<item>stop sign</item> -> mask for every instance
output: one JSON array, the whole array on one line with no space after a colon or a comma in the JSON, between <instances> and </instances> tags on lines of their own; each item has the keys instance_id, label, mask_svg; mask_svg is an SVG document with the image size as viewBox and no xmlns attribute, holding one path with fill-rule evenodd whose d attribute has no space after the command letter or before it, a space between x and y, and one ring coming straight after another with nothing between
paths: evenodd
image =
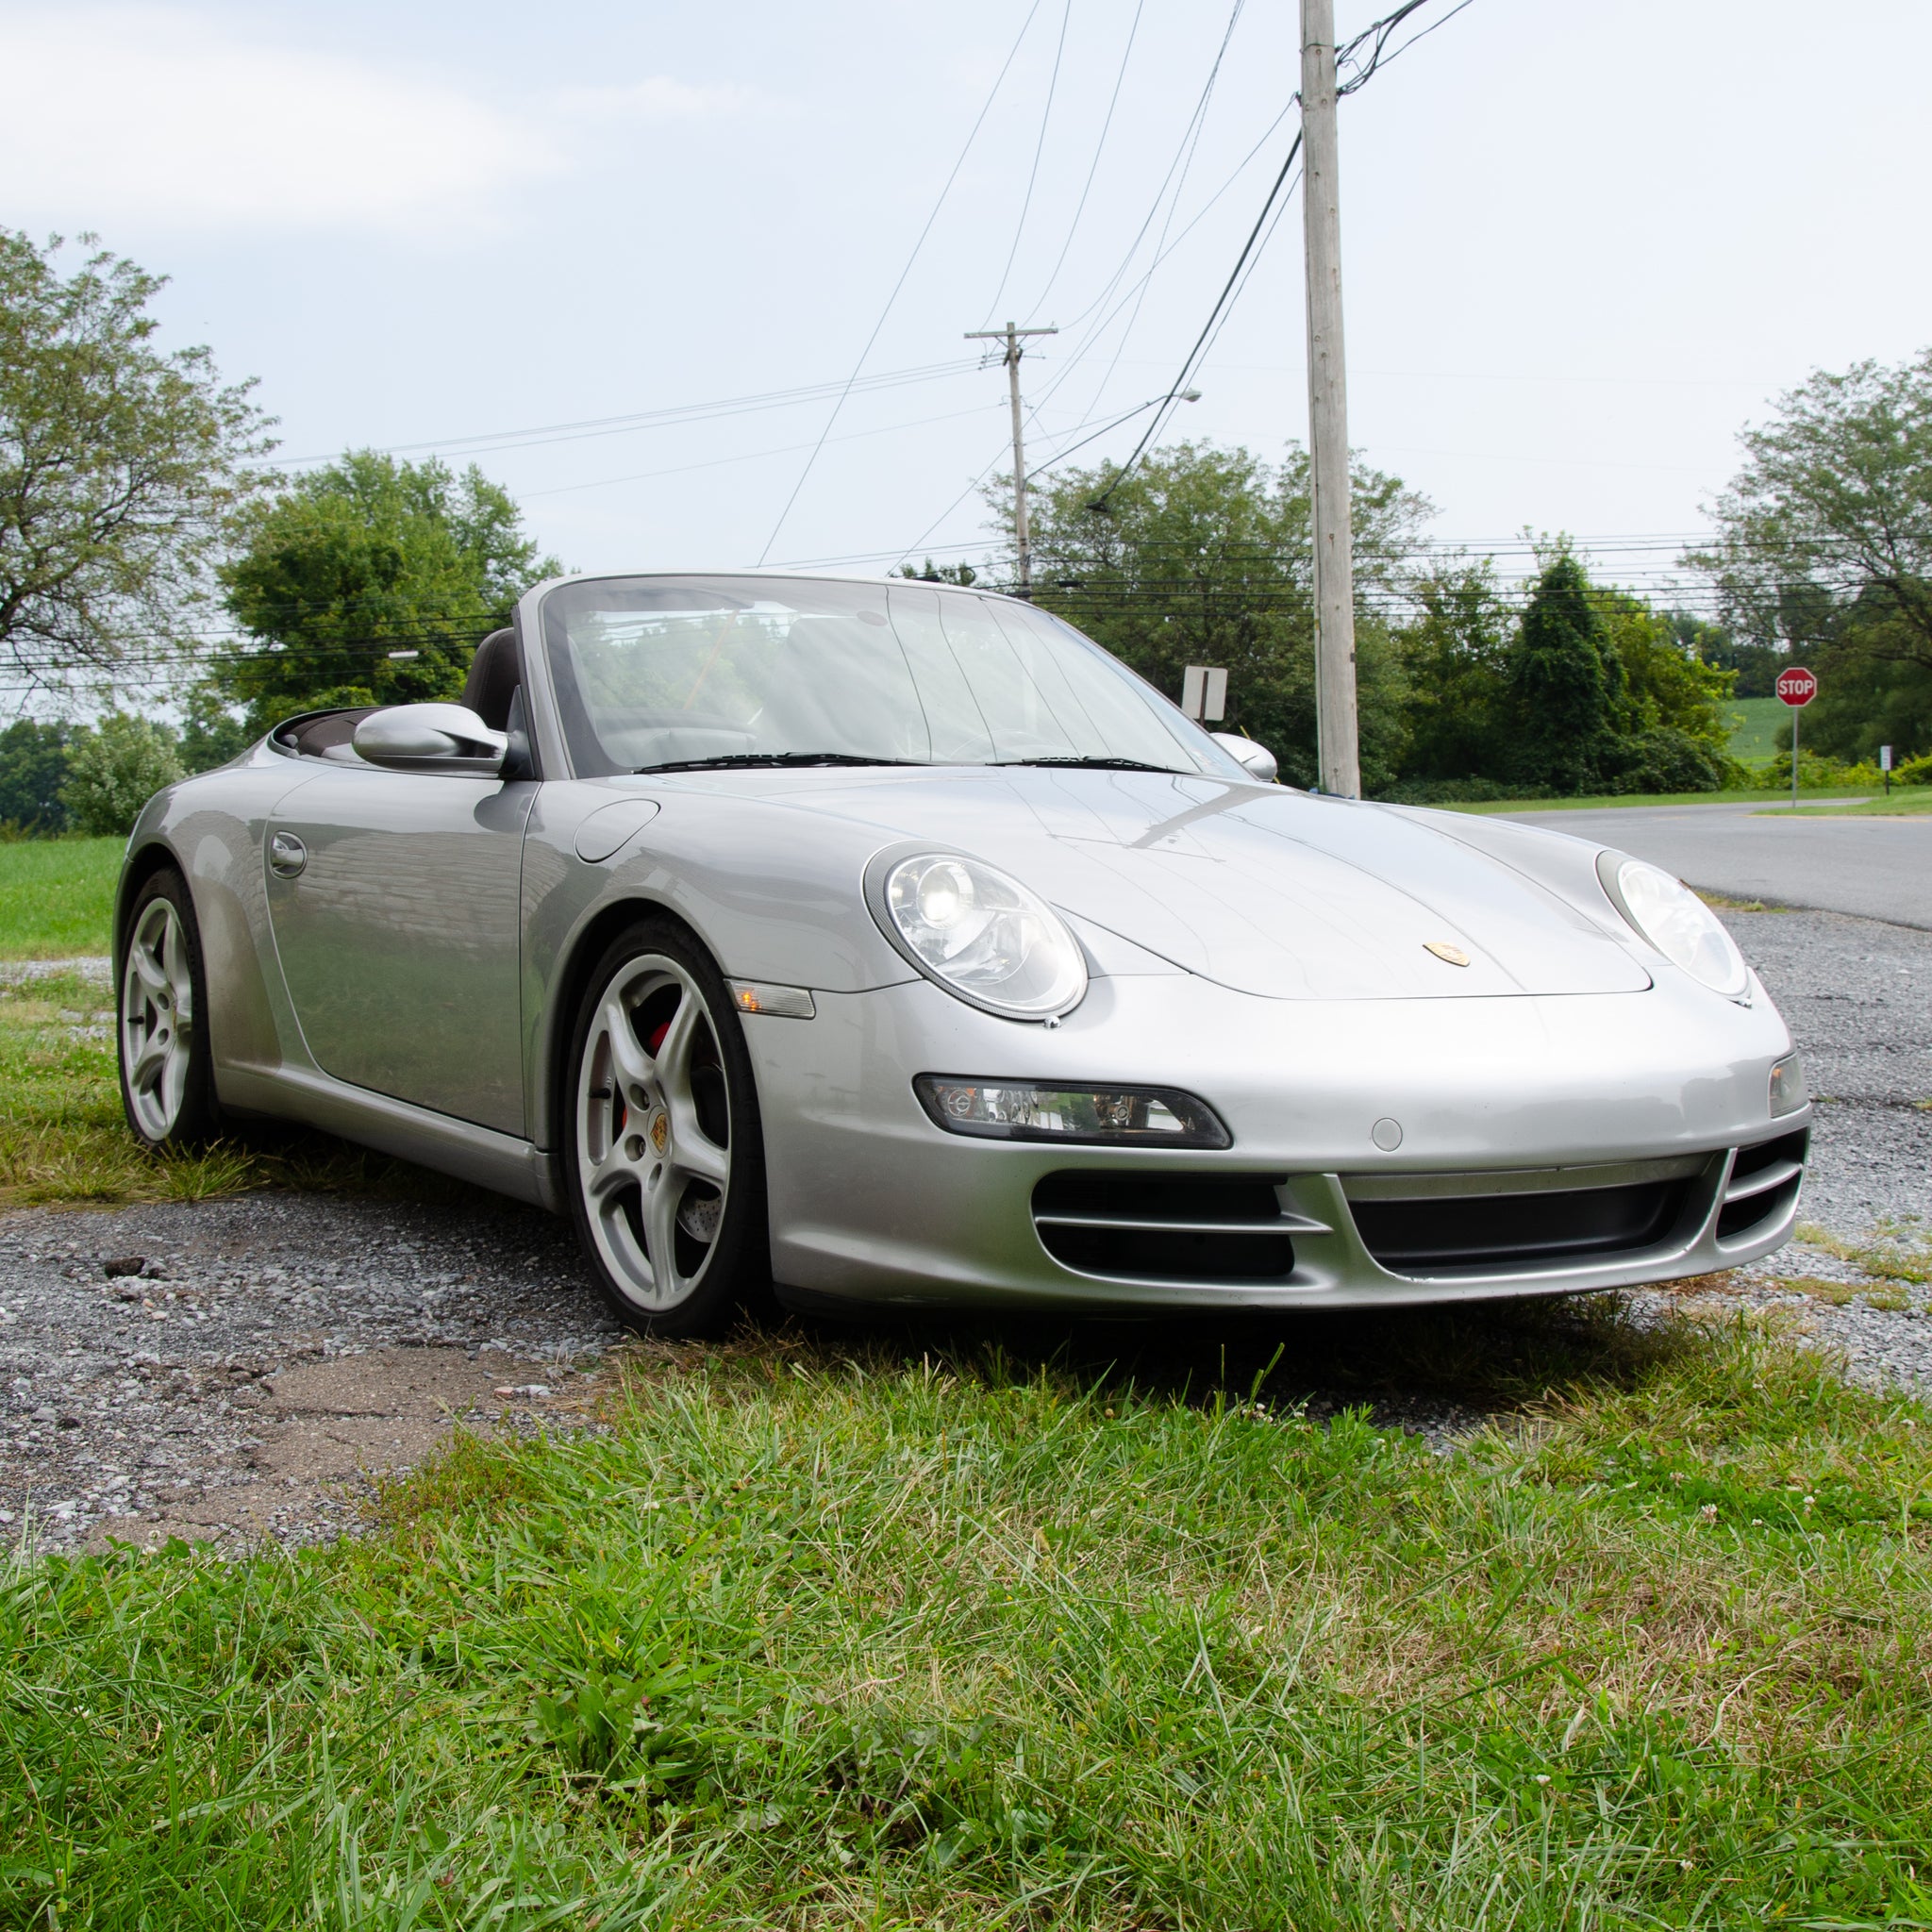
<instances>
[{"instance_id":1,"label":"stop sign","mask_svg":"<svg viewBox=\"0 0 1932 1932\"><path fill-rule=\"evenodd\" d=\"M1807 667L1795 666L1781 673L1776 679L1774 689L1776 697L1789 707L1801 708L1812 701L1818 690L1818 678Z\"/></svg>"}]
</instances>

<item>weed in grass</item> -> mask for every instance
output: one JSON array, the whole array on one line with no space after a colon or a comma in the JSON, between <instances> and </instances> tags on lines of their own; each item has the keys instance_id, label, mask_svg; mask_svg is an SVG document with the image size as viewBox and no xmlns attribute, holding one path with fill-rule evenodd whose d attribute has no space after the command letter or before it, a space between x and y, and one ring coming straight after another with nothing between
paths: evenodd
<instances>
[{"instance_id":1,"label":"weed in grass","mask_svg":"<svg viewBox=\"0 0 1932 1932\"><path fill-rule=\"evenodd\" d=\"M119 1094L112 1026L94 1023L106 996L98 983L75 974L50 974L29 982L0 986L0 1207L202 1199L272 1185L419 1198L452 1198L466 1191L459 1184L320 1135L269 1129L195 1150L151 1153L136 1142L125 1124Z\"/></svg>"},{"instance_id":2,"label":"weed in grass","mask_svg":"<svg viewBox=\"0 0 1932 1932\"><path fill-rule=\"evenodd\" d=\"M1846 1307L1865 1298L1869 1291L1869 1284L1839 1281L1821 1277L1806 1275L1777 1278L1775 1285L1786 1291L1800 1294L1834 1307Z\"/></svg>"},{"instance_id":3,"label":"weed in grass","mask_svg":"<svg viewBox=\"0 0 1932 1932\"><path fill-rule=\"evenodd\" d=\"M1707 906L1719 910L1748 913L1789 912L1794 908L1765 904L1762 900L1741 900L1714 891L1699 891L1696 895Z\"/></svg>"},{"instance_id":4,"label":"weed in grass","mask_svg":"<svg viewBox=\"0 0 1932 1932\"><path fill-rule=\"evenodd\" d=\"M1868 1274L1892 1281L1924 1285L1932 1281L1932 1237L1918 1215L1907 1215L1880 1221L1874 1229L1877 1240L1861 1243L1845 1241L1816 1224L1800 1223L1796 1230L1796 1240L1866 1270Z\"/></svg>"},{"instance_id":5,"label":"weed in grass","mask_svg":"<svg viewBox=\"0 0 1932 1932\"><path fill-rule=\"evenodd\" d=\"M1519 1407L1445 1460L1352 1411L1318 1427L1238 1370L1179 1389L1070 1366L1079 1337L946 1349L926 1339L744 1338L729 1348L632 1351L601 1437L511 1447L458 1441L442 1464L389 1493L392 1535L301 1558L225 1565L176 1549L17 1571L0 1592L0 1893L11 1921L136 1924L987 1926L1747 1925L1926 1918L1932 1733L1932 1434L1916 1407L1844 1388L1823 1363L1736 1326L1640 1337L1609 1308L1491 1318L1487 1357L1462 1337L1465 1401L1512 1390ZM1332 1324L1321 1347L1335 1361L1455 1332L1383 1318L1373 1336Z\"/></svg>"}]
</instances>

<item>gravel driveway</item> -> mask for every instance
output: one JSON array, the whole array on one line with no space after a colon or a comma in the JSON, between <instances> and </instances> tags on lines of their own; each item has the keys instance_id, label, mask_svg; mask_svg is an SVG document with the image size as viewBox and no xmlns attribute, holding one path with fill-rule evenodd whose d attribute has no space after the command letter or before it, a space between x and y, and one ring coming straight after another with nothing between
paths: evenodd
<instances>
[{"instance_id":1,"label":"gravel driveway","mask_svg":"<svg viewBox=\"0 0 1932 1932\"><path fill-rule=\"evenodd\" d=\"M352 1523L371 1472L417 1463L460 1417L481 1431L585 1426L617 1328L605 1316L565 1223L480 1194L438 1207L285 1194L112 1210L28 1210L0 1220L0 1529L49 1548L178 1535L243 1542L317 1541ZM1726 918L1794 1028L1820 1102L1806 1213L1825 1234L1699 1290L1793 1312L1820 1343L1841 1350L1857 1378L1932 1391L1932 1325L1923 1276L1932 1256L1932 933L1823 913L1734 914Z\"/></svg>"}]
</instances>

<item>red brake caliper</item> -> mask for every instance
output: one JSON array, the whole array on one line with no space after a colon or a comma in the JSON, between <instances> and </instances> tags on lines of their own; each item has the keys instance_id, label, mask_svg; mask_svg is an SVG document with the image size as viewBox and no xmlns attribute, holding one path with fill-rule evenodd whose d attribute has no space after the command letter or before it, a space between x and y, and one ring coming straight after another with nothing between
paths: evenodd
<instances>
[{"instance_id":1,"label":"red brake caliper","mask_svg":"<svg viewBox=\"0 0 1932 1932\"><path fill-rule=\"evenodd\" d=\"M671 1022L667 1019L653 1028L645 1039L647 1050L655 1059L669 1030ZM619 1103L615 1133L620 1139L625 1130L628 1117L628 1103L619 1083L616 1087Z\"/></svg>"}]
</instances>

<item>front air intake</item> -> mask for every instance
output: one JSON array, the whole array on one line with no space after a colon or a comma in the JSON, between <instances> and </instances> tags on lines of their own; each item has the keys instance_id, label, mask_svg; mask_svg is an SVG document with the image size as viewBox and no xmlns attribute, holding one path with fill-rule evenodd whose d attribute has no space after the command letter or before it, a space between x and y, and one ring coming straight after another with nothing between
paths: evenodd
<instances>
[{"instance_id":1,"label":"front air intake","mask_svg":"<svg viewBox=\"0 0 1932 1932\"><path fill-rule=\"evenodd\" d=\"M1241 1285L1286 1280L1296 1265L1290 1227L1309 1225L1284 1215L1276 1190L1284 1175L1218 1176L1064 1171L1043 1177L1033 1193L1033 1217L1041 1243L1055 1259L1081 1274L1121 1279Z\"/></svg>"},{"instance_id":2,"label":"front air intake","mask_svg":"<svg viewBox=\"0 0 1932 1932\"><path fill-rule=\"evenodd\" d=\"M1579 1190L1357 1201L1350 1204L1357 1230L1374 1259L1393 1274L1410 1274L1462 1270L1485 1273L1550 1265L1644 1249L1666 1238L1679 1218L1691 1182L1682 1179Z\"/></svg>"},{"instance_id":3,"label":"front air intake","mask_svg":"<svg viewBox=\"0 0 1932 1932\"><path fill-rule=\"evenodd\" d=\"M1790 1213L1800 1188L1808 1147L1808 1128L1802 1129L1738 1150L1725 1184L1715 1233L1720 1243L1747 1239L1766 1224Z\"/></svg>"}]
</instances>

